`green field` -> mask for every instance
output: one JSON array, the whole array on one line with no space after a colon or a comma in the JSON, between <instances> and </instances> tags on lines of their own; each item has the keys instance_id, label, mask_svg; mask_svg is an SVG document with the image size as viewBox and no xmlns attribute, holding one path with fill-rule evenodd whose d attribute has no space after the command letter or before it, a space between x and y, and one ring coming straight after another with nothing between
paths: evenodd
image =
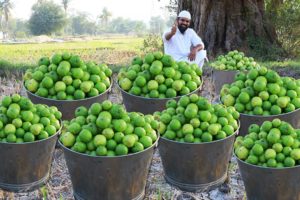
<instances>
[{"instance_id":1,"label":"green field","mask_svg":"<svg viewBox=\"0 0 300 200\"><path fill-rule=\"evenodd\" d=\"M141 54L140 48L141 49L143 42L143 38L133 37L117 37L113 38L106 38L88 41L47 43L40 43L18 44L0 44L0 68L5 69L17 68L30 67L35 65L40 57L45 56L50 56L56 53L60 53L66 51L79 55L85 60L90 60L95 61L98 63L105 63L111 65L123 65L129 63L133 56Z\"/></svg>"},{"instance_id":2,"label":"green field","mask_svg":"<svg viewBox=\"0 0 300 200\"><path fill-rule=\"evenodd\" d=\"M271 66L271 68L282 67L299 68L300 68L300 60L299 58L297 59L291 59L280 61L269 61L259 62L263 65L270 68Z\"/></svg>"},{"instance_id":3,"label":"green field","mask_svg":"<svg viewBox=\"0 0 300 200\"><path fill-rule=\"evenodd\" d=\"M100 63L105 63L111 66L121 66L128 65L134 56L142 54L141 48L143 47L143 42L144 38L140 37L126 36L116 36L112 37L92 38L85 41L73 41L45 43L10 44L0 44L0 69L4 70L23 69L36 66L38 59L43 56L49 56L49 57L55 53L60 53L67 51L79 55L86 61L91 60ZM293 59L295 60L271 61L265 61L259 62L260 64L271 68L274 67L283 67L300 68L300 59Z\"/></svg>"}]
</instances>

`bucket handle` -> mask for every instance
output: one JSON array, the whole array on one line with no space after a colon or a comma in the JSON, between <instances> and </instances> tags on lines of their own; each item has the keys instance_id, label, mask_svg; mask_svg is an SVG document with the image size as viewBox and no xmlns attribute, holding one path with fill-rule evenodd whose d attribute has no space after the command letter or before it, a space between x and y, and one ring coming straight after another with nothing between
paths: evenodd
<instances>
[{"instance_id":1,"label":"bucket handle","mask_svg":"<svg viewBox=\"0 0 300 200\"><path fill-rule=\"evenodd\" d=\"M159 140L161 136L160 137L160 133L157 132L157 141L155 145L155 148L159 147L158 146L158 140Z\"/></svg>"}]
</instances>

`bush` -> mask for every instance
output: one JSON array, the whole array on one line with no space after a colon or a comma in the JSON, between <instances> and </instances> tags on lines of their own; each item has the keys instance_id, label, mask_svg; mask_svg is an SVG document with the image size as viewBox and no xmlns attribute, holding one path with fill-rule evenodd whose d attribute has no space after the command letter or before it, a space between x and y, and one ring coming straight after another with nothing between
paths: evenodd
<instances>
[{"instance_id":1,"label":"bush","mask_svg":"<svg viewBox=\"0 0 300 200\"><path fill-rule=\"evenodd\" d=\"M143 45L141 49L142 52L145 53L157 51L163 51L163 44L161 36L156 34L150 34L146 36L143 42Z\"/></svg>"},{"instance_id":2,"label":"bush","mask_svg":"<svg viewBox=\"0 0 300 200\"><path fill-rule=\"evenodd\" d=\"M15 34L16 38L27 38L27 34L23 31L17 31Z\"/></svg>"},{"instance_id":3,"label":"bush","mask_svg":"<svg viewBox=\"0 0 300 200\"><path fill-rule=\"evenodd\" d=\"M249 48L248 56L254 57L255 59L264 61L265 60L279 60L286 55L284 49L281 48L274 44L273 45L269 45L271 44L263 38L259 38L254 36L248 36L247 41Z\"/></svg>"}]
</instances>

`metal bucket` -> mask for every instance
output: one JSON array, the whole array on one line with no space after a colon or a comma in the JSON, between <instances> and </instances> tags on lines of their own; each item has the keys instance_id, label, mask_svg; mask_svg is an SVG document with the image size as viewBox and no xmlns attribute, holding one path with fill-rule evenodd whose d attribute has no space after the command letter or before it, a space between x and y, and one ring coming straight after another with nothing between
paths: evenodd
<instances>
[{"instance_id":1,"label":"metal bucket","mask_svg":"<svg viewBox=\"0 0 300 200\"><path fill-rule=\"evenodd\" d=\"M105 157L95 157L75 152L65 147L59 142L60 146L62 147L70 175L73 188L73 193L76 200L96 200L100 199L105 200L118 200L123 199L142 200L145 194L145 189L148 172L151 162L155 146L157 145L157 140L152 146L142 152L131 154L125 156Z\"/></svg>"},{"instance_id":2,"label":"metal bucket","mask_svg":"<svg viewBox=\"0 0 300 200\"><path fill-rule=\"evenodd\" d=\"M25 88L28 98L35 104L45 104L49 106L56 106L61 113L62 111L62 119L65 120L69 120L75 117L75 110L80 106L90 107L93 103L100 102L101 102L108 99L108 94L111 90L112 85L112 81L111 84L109 88L103 93L97 96L83 99L81 100L56 100L42 97L35 95L37 94L32 93Z\"/></svg>"},{"instance_id":3,"label":"metal bucket","mask_svg":"<svg viewBox=\"0 0 300 200\"><path fill-rule=\"evenodd\" d=\"M206 143L183 143L170 140L161 137L158 146L165 174L166 181L182 190L192 192L198 192L212 189L222 184L226 180L228 165L232 155L233 145L235 137L238 131L238 129L234 134L224 139Z\"/></svg>"},{"instance_id":4,"label":"metal bucket","mask_svg":"<svg viewBox=\"0 0 300 200\"><path fill-rule=\"evenodd\" d=\"M215 89L215 93L218 95L219 95L223 85L226 84L230 84L234 82L234 79L235 75L240 71L234 70L218 70L214 68L212 70L212 78Z\"/></svg>"},{"instance_id":5,"label":"metal bucket","mask_svg":"<svg viewBox=\"0 0 300 200\"><path fill-rule=\"evenodd\" d=\"M241 125L240 123L240 127L239 134L243 136L247 134L248 132L248 127L252 124L256 124L260 125L265 121L271 121L276 118L278 118L282 120L283 121L289 122L294 128L300 128L300 109L298 109L292 112L276 115L267 116L255 115L251 115L240 113L240 118L239 118Z\"/></svg>"},{"instance_id":6,"label":"metal bucket","mask_svg":"<svg viewBox=\"0 0 300 200\"><path fill-rule=\"evenodd\" d=\"M180 96L172 98L149 98L133 95L125 91L117 84L119 89L120 90L122 94L123 102L128 113L129 112L139 112L145 114L152 114L157 111L161 111L165 109L167 101L173 99L177 101L183 96ZM196 94L199 94L200 91L202 86L202 82L201 85L194 91L186 95Z\"/></svg>"},{"instance_id":7,"label":"metal bucket","mask_svg":"<svg viewBox=\"0 0 300 200\"><path fill-rule=\"evenodd\" d=\"M249 164L237 158L240 171L244 184L246 191L247 199L252 200L300 200L300 191L298 187L300 180L300 166L277 169L279 168L267 168Z\"/></svg>"},{"instance_id":8,"label":"metal bucket","mask_svg":"<svg viewBox=\"0 0 300 200\"><path fill-rule=\"evenodd\" d=\"M56 134L46 139L38 141L26 143L0 143L0 156L1 160L0 169L0 188L10 191L17 192L22 192L34 190L47 182L49 176L52 159L56 142L61 129Z\"/></svg>"}]
</instances>

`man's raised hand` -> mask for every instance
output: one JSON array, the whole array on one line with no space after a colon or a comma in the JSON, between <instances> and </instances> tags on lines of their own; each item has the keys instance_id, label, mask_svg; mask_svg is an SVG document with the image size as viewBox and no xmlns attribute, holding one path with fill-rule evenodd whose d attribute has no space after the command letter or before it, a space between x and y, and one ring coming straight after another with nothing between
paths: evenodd
<instances>
[{"instance_id":1,"label":"man's raised hand","mask_svg":"<svg viewBox=\"0 0 300 200\"><path fill-rule=\"evenodd\" d=\"M176 34L177 28L177 21L175 21L171 29L171 34L174 35Z\"/></svg>"}]
</instances>

